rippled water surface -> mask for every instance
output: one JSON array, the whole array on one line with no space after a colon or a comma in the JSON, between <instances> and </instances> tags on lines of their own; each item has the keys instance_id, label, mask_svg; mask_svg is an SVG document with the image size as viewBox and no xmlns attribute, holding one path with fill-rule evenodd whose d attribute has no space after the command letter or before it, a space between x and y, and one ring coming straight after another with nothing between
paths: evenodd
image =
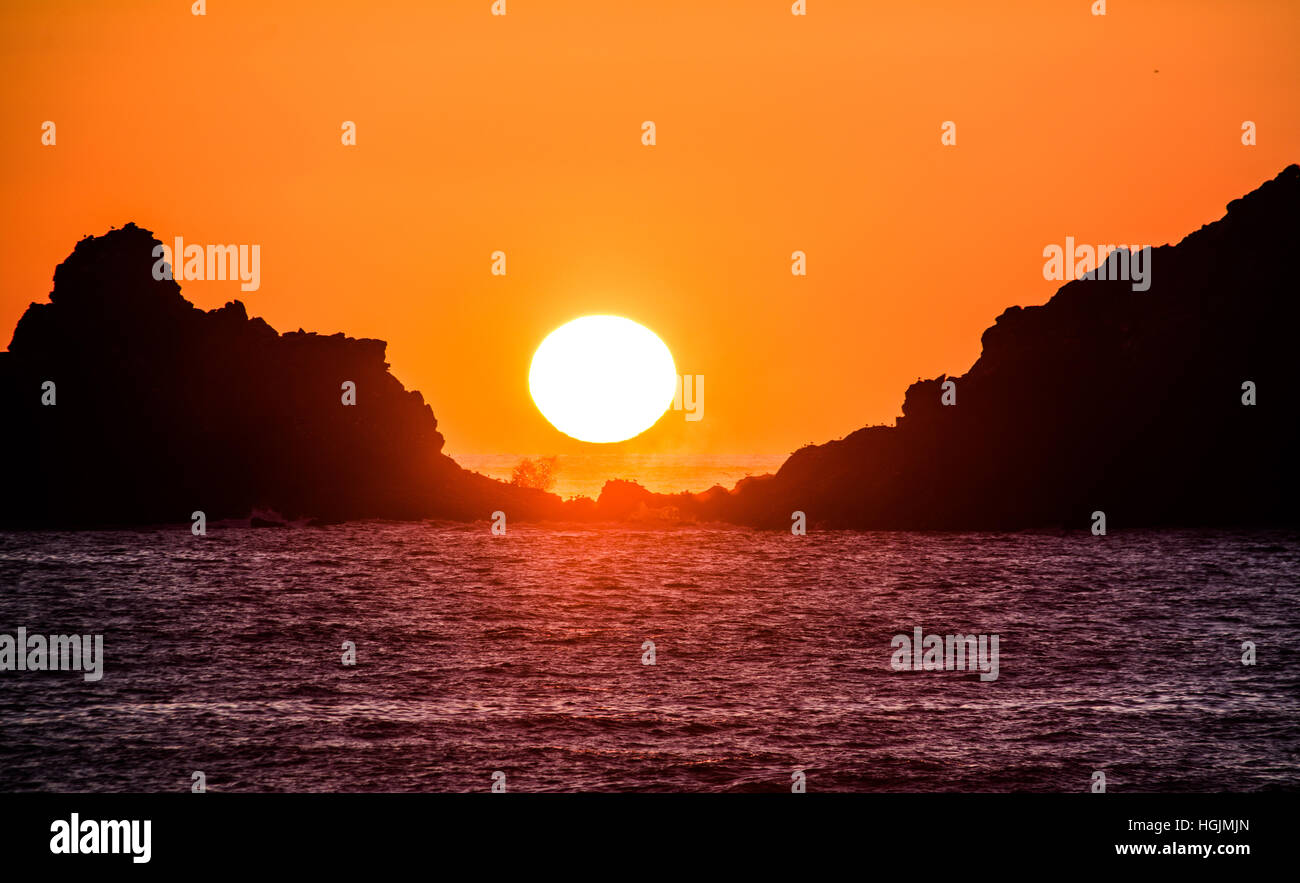
<instances>
[{"instance_id":1,"label":"rippled water surface","mask_svg":"<svg viewBox=\"0 0 1300 883\"><path fill-rule=\"evenodd\" d=\"M193 770L203 770L211 790L281 791L486 790L499 769L511 790L788 791L794 769L806 770L809 791L1087 791L1093 770L1105 770L1110 791L1296 789L1300 740L1300 539L1293 533L1162 532L963 534L825 532L802 537L729 528L664 530L512 527L500 538L486 527L371 522L316 529L212 528L204 539L180 530L0 534L0 632L103 633L106 659L104 680L92 684L73 673L0 672L0 790L188 791ZM1000 677L988 684L969 673L891 671L891 638L918 625L929 631L999 634ZM1258 665L1241 665L1242 641L1257 644ZM356 643L357 666L341 665L343 641ZM642 665L644 641L655 643L656 665Z\"/></svg>"}]
</instances>

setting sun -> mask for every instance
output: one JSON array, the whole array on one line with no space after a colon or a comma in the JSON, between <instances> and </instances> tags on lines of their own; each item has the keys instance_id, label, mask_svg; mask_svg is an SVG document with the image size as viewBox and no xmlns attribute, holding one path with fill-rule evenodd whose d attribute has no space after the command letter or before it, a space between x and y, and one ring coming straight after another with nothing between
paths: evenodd
<instances>
[{"instance_id":1,"label":"setting sun","mask_svg":"<svg viewBox=\"0 0 1300 883\"><path fill-rule=\"evenodd\" d=\"M673 401L676 385L676 367L668 347L649 329L628 319L609 315L594 315L573 320L549 334L535 352L528 377L531 395L541 413L560 431L578 440L596 443L610 443L629 439L652 427Z\"/></svg>"}]
</instances>

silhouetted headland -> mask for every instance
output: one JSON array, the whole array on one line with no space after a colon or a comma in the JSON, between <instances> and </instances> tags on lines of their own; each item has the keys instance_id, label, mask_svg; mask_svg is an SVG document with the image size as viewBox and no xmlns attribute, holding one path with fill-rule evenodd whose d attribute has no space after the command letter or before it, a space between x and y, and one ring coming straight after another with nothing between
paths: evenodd
<instances>
[{"instance_id":1,"label":"silhouetted headland","mask_svg":"<svg viewBox=\"0 0 1300 883\"><path fill-rule=\"evenodd\" d=\"M486 519L497 509L518 520L720 521L787 529L796 510L813 526L879 529L1008 529L1086 525L1097 510L1114 526L1294 524L1297 485L1294 359L1297 311L1293 256L1300 237L1300 167L1292 165L1254 192L1229 204L1226 217L1150 255L1150 290L1136 292L1128 280L1067 282L1043 307L1009 307L983 335L983 353L966 374L916 382L908 389L895 427L865 427L842 439L796 451L777 473L696 494L656 495L629 481L610 481L595 504L507 484L462 469L446 454L431 407L389 374L384 341L302 332L278 333L237 301L206 313L185 300L176 282L152 278L154 234L133 224L82 240L56 271L49 303L31 305L20 320L7 353L0 353L0 391L6 416L0 524L11 527L84 526L187 522L194 509L211 519L243 518L262 508L292 519ZM345 381L356 384L355 406L340 401ZM1243 404L1246 383L1253 384L1255 404ZM51 381L55 404L43 404Z\"/></svg>"},{"instance_id":2,"label":"silhouetted headland","mask_svg":"<svg viewBox=\"0 0 1300 883\"><path fill-rule=\"evenodd\" d=\"M185 300L176 281L153 279L154 234L132 224L83 240L56 270L49 304L32 304L19 321L7 354L0 354L0 388L7 417L3 443L6 486L0 500L0 523L10 526L82 526L187 522L197 509L210 520L245 517L264 509L288 519L486 519L499 508L515 519L541 519L575 507L541 491L511 486L462 469L445 454L437 420L419 392L406 390L388 371L384 341L294 332L279 334L261 318L250 318L239 300L206 313ZM343 405L344 382L355 383L355 405ZM45 382L53 382L54 405L43 404Z\"/></svg>"},{"instance_id":3,"label":"silhouetted headland","mask_svg":"<svg viewBox=\"0 0 1300 883\"><path fill-rule=\"evenodd\" d=\"M703 494L658 496L627 485L610 486L621 511L675 510L682 518L736 522L764 527L790 527L794 510L805 512L809 525L871 529L1006 529L1089 525L1093 511L1105 512L1109 526L1220 526L1300 523L1297 517L1297 289L1295 256L1300 236L1300 168L1293 164L1253 192L1228 204L1227 216L1150 255L1150 289L1136 292L1129 281L1081 279L1063 285L1045 306L1008 308L982 336L982 354L965 375L920 381L909 387L895 427L865 427L840 440L799 450L774 474ZM955 404L943 404L943 383L952 379ZM1247 382L1254 385L1255 405L1243 404Z\"/></svg>"}]
</instances>

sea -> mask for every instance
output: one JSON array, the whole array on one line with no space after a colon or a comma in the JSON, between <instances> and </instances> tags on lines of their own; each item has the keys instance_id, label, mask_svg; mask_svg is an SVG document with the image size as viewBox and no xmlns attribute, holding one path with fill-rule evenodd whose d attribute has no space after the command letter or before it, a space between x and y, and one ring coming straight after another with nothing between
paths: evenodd
<instances>
[{"instance_id":1,"label":"sea","mask_svg":"<svg viewBox=\"0 0 1300 883\"><path fill-rule=\"evenodd\" d=\"M528 792L1090 792L1240 792L1300 787L1300 538L1295 531L1159 531L968 533L812 531L805 536L716 525L655 529L584 525L508 526L370 521L312 528L261 528L219 523L195 537L188 523L138 530L0 533L0 633L102 635L103 678L92 682L76 671L0 671L0 791L188 792L200 773L208 791L278 792ZM899 640L920 634L997 636L997 671L899 668Z\"/></svg>"}]
</instances>

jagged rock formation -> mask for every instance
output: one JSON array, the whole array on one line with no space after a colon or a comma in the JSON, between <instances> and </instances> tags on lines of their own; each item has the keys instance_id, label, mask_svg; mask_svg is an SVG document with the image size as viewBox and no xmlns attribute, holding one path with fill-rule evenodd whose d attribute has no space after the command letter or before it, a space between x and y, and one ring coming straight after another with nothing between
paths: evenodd
<instances>
[{"instance_id":1,"label":"jagged rock formation","mask_svg":"<svg viewBox=\"0 0 1300 883\"><path fill-rule=\"evenodd\" d=\"M0 526L17 527L183 523L198 508L210 519L243 518L259 507L293 517L486 519L499 508L512 520L723 521L787 529L794 510L804 511L812 526L893 529L1004 529L1085 525L1101 509L1111 526L1295 524L1297 401L1291 370L1297 314L1291 259L1300 236L1300 168L1293 165L1254 192L1229 204L1226 217L1151 255L1151 289L1135 292L1128 280L1068 282L1043 307L1010 307L983 336L983 354L965 375L917 382L908 389L897 426L863 428L840 440L797 450L777 473L699 494L658 495L629 482L608 482L598 502L571 502L464 471L446 456L431 407L388 374L383 341L276 331L235 302L206 313L184 300L175 281L152 279L154 236L133 224L81 242L57 270L49 304L32 304L18 324L8 353L0 353L0 404L7 418L0 442L8 472L0 502ZM356 383L356 406L341 405L341 384ZM941 405L942 384L956 382L956 406ZM56 406L42 405L44 382L55 382ZM1257 405L1242 405L1245 381L1256 384Z\"/></svg>"},{"instance_id":2,"label":"jagged rock formation","mask_svg":"<svg viewBox=\"0 0 1300 883\"><path fill-rule=\"evenodd\" d=\"M367 517L485 519L497 508L513 518L563 517L559 497L502 484L461 469L445 454L436 419L419 392L405 390L388 371L384 341L298 332L279 334L261 319L248 317L240 301L206 313L187 301L174 281L153 279L152 233L130 224L101 236L84 238L56 271L49 304L32 304L18 323L9 351L0 355L0 399L7 418L1 449L8 472L0 502L0 524L23 527L54 525L80 526L188 522L192 511L202 510L208 519L247 518L254 509L274 510L287 518L355 519ZM356 383L356 405L342 404L343 381ZM54 382L54 406L42 405L44 382Z\"/></svg>"},{"instance_id":3,"label":"jagged rock formation","mask_svg":"<svg viewBox=\"0 0 1300 883\"><path fill-rule=\"evenodd\" d=\"M698 495L653 495L639 488L610 486L611 501L624 511L672 508L686 518L731 521L766 527L789 527L793 510L804 510L811 525L893 529L999 529L1087 525L1097 509L1106 513L1109 526L1296 524L1297 475L1296 362L1297 288L1293 259L1300 241L1300 168L1293 165L1255 191L1229 204L1227 215L1173 245L1152 250L1150 290L1135 292L1128 281L1077 280L1064 285L1045 306L1007 309L983 335L983 354L966 374L956 378L956 406L941 404L942 377L911 385L896 426L862 428L844 439L796 451L775 475ZM1244 406L1242 384L1256 384L1257 405Z\"/></svg>"}]
</instances>

